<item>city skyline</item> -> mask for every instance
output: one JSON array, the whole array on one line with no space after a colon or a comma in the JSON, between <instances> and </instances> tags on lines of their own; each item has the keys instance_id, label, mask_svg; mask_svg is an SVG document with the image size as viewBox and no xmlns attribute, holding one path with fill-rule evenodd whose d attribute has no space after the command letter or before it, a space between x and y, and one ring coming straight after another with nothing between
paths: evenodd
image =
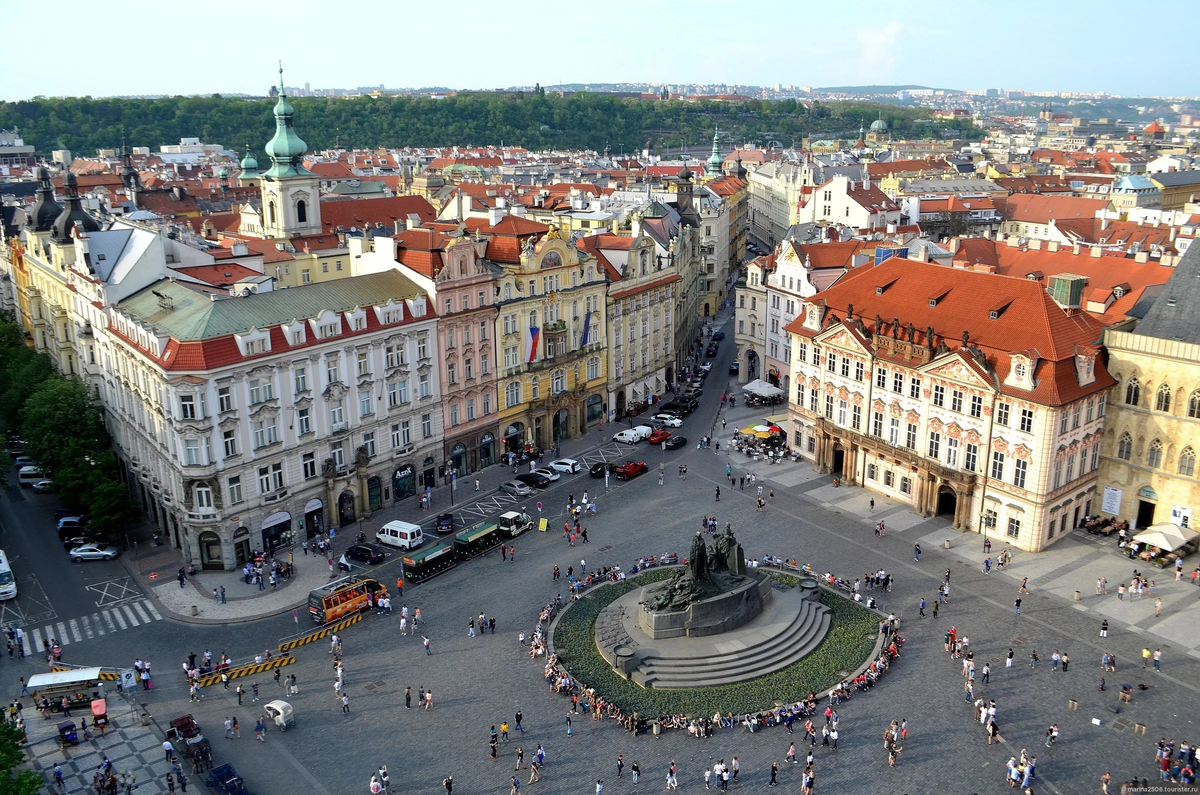
<instances>
[{"instance_id":1,"label":"city skyline","mask_svg":"<svg viewBox=\"0 0 1200 795\"><path fill-rule=\"evenodd\" d=\"M85 96L265 93L283 60L285 83L325 88L446 86L452 89L486 89L533 84L608 83L835 86L907 84L966 90L1000 88L1033 91L1103 92L1130 97L1200 95L1200 81L1179 67L1174 54L1186 46L1184 26L1164 27L1133 18L1111 1L1053 5L1013 2L1001 18L964 8L951 16L933 12L925 4L900 3L866 24L849 24L825 6L797 13L795 6L773 1L749 10L716 0L651 7L620 2L601 17L585 7L566 7L551 14L519 2L497 14L496 6L468 0L455 11L456 25L470 24L482 52L467 58L453 58L453 49L469 39L422 35L442 23L412 3L374 4L345 16L308 0L291 3L292 24L283 26L287 34L274 37L214 32L211 20L242 20L229 30L253 27L258 14L244 3L215 0L202 21L183 7L158 8L149 24L131 17L132 9L37 36L41 18L31 5L10 10L13 28L33 33L9 41L3 100L14 101L39 96ZM1138 70L1117 58L1097 58L1080 48L1084 42L1111 41L1111 29L1104 20L1120 12L1125 40L1153 44L1138 53ZM140 50L117 49L139 57L131 68L83 69L97 43L127 41L131 24L139 25ZM374 46L367 37L351 58L306 57L310 52L336 54L339 15L351 31L368 18L374 31L391 31ZM154 68L153 55L178 49L186 60L192 51L204 68ZM528 47L582 53L574 58L529 58ZM87 18L93 6L67 0L63 15L78 20ZM58 69L31 69L52 45ZM1062 31L1062 54L1056 54L1044 31ZM791 20L795 36L777 32Z\"/></svg>"}]
</instances>

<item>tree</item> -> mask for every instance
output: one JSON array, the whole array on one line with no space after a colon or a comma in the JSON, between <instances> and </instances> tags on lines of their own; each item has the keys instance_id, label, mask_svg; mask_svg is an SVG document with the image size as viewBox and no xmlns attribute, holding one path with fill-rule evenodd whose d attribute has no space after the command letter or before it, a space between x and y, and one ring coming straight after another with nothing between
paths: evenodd
<instances>
[{"instance_id":1,"label":"tree","mask_svg":"<svg viewBox=\"0 0 1200 795\"><path fill-rule=\"evenodd\" d=\"M92 406L85 386L80 381L55 376L40 384L21 409L21 431L26 443L26 450L51 473L56 473L68 463L78 463L83 459L108 448L107 438L96 409Z\"/></svg>"},{"instance_id":2,"label":"tree","mask_svg":"<svg viewBox=\"0 0 1200 795\"><path fill-rule=\"evenodd\" d=\"M29 770L15 770L25 761L24 738L23 733L12 723L6 721L0 724L0 795L37 795L41 790L43 783L41 777Z\"/></svg>"}]
</instances>

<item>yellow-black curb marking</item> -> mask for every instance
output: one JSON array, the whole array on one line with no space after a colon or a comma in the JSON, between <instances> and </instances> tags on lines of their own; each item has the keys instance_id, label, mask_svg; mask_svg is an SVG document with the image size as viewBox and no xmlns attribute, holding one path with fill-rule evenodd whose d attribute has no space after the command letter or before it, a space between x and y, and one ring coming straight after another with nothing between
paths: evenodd
<instances>
[{"instance_id":1,"label":"yellow-black curb marking","mask_svg":"<svg viewBox=\"0 0 1200 795\"><path fill-rule=\"evenodd\" d=\"M332 624L326 625L319 629L298 638L278 644L279 651L284 652L326 637L330 634L341 630L364 619L364 614L360 612Z\"/></svg>"}]
</instances>

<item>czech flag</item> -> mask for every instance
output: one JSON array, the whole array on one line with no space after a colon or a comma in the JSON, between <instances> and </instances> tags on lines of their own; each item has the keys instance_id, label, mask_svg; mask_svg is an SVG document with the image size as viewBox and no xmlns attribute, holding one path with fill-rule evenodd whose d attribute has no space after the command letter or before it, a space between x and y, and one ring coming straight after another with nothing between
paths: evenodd
<instances>
[{"instance_id":1,"label":"czech flag","mask_svg":"<svg viewBox=\"0 0 1200 795\"><path fill-rule=\"evenodd\" d=\"M531 326L529 329L529 337L524 359L525 363L532 363L536 358L538 346L540 342L540 328Z\"/></svg>"}]
</instances>

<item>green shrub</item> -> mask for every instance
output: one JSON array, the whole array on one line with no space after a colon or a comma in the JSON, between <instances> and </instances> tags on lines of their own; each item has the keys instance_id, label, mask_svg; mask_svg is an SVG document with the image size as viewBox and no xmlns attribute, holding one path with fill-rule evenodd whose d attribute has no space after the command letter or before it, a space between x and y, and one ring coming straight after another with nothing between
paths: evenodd
<instances>
[{"instance_id":1,"label":"green shrub","mask_svg":"<svg viewBox=\"0 0 1200 795\"><path fill-rule=\"evenodd\" d=\"M736 714L771 708L775 701L794 702L813 692L820 693L843 679L842 671L853 672L870 656L877 634L878 621L873 613L839 596L823 591L819 598L831 611L830 630L823 642L803 659L783 670L748 682L716 687L680 690L643 688L617 674L598 652L594 638L594 624L600 612L619 597L635 589L669 577L673 570L651 571L645 575L595 589L571 606L559 619L553 634L554 649L571 675L626 711L651 716L680 713L695 716L732 712Z\"/></svg>"}]
</instances>

